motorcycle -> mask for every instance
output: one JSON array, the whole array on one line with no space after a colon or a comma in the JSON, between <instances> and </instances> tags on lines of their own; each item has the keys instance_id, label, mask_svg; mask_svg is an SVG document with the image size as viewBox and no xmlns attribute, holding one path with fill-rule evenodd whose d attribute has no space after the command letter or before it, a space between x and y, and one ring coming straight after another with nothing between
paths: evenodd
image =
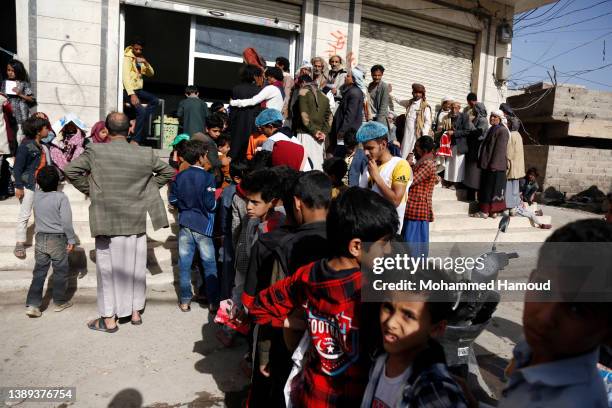
<instances>
[{"instance_id":1,"label":"motorcycle","mask_svg":"<svg viewBox=\"0 0 612 408\"><path fill-rule=\"evenodd\" d=\"M473 348L474 341L488 326L500 300L500 293L495 290L483 290L481 291L458 292L452 313L447 322L446 332L440 341L444 349L449 370L453 374L465 379L472 390L478 387L490 397L494 397L481 375ZM486 283L496 279L501 271L509 264L509 260L519 257L517 253L497 252L497 242L501 233L505 233L509 227L510 217L506 215L500 221L491 251L480 255L483 260L484 268L474 268L465 272L458 282Z\"/></svg>"}]
</instances>

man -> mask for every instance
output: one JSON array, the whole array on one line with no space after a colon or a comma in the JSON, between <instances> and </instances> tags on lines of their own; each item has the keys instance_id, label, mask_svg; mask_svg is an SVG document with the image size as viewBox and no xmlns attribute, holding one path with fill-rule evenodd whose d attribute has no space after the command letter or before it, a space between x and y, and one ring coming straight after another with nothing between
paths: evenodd
<instances>
[{"instance_id":1,"label":"man","mask_svg":"<svg viewBox=\"0 0 612 408\"><path fill-rule=\"evenodd\" d=\"M156 96L143 90L143 76L151 77L155 74L153 68L143 55L144 42L140 40L135 40L132 44L126 48L124 52L123 71L123 83L125 94L129 98L129 102L136 112L136 119L133 140L140 144L144 143L145 133L145 127L148 122L148 117L155 112L159 102ZM147 104L146 109L142 104Z\"/></svg>"},{"instance_id":2,"label":"man","mask_svg":"<svg viewBox=\"0 0 612 408\"><path fill-rule=\"evenodd\" d=\"M342 98L340 88L344 85L346 77L348 73L343 66L343 62L341 57L337 55L334 55L329 58L329 64L331 68L328 73L328 86L333 94L334 98L338 103Z\"/></svg>"},{"instance_id":3,"label":"man","mask_svg":"<svg viewBox=\"0 0 612 408\"><path fill-rule=\"evenodd\" d=\"M451 156L446 159L443 184L447 187L454 189L456 188L455 184L463 182L465 169L464 166L465 154L468 148L466 136L475 128L469 120L467 113L461 113L461 103L454 101L450 101L450 111L438 125L438 129L436 135L440 135L445 132L451 138L452 142Z\"/></svg>"},{"instance_id":4,"label":"man","mask_svg":"<svg viewBox=\"0 0 612 408\"><path fill-rule=\"evenodd\" d=\"M423 135L429 135L432 121L432 110L426 100L426 91L424 86L415 82L412 86L412 99L402 101L395 99L397 103L406 108L406 119L404 135L401 148L401 157L404 158L413 151L416 140Z\"/></svg>"},{"instance_id":5,"label":"man","mask_svg":"<svg viewBox=\"0 0 612 408\"><path fill-rule=\"evenodd\" d=\"M364 114L364 94L362 87L364 80L363 72L355 66L346 77L342 92L342 99L334 115L329 141L327 148L328 153L334 154L338 144L344 144L338 142L344 140L344 134L352 129L354 131L362 125Z\"/></svg>"},{"instance_id":6,"label":"man","mask_svg":"<svg viewBox=\"0 0 612 408\"><path fill-rule=\"evenodd\" d=\"M449 114L451 110L451 103L453 103L453 98L447 96L442 99L440 109L436 114L432 126L432 130L435 132L439 130L439 128L444 120Z\"/></svg>"},{"instance_id":7,"label":"man","mask_svg":"<svg viewBox=\"0 0 612 408\"><path fill-rule=\"evenodd\" d=\"M158 190L170 181L174 174L174 170L158 158L152 149L127 143L129 121L125 113L113 112L106 117L106 125L112 143L89 144L84 153L65 168L65 175L79 191L90 196L90 229L96 245L97 299L98 311L101 317L88 323L89 329L113 333L118 330L115 316L122 318L130 316L132 324L139 325L143 322L140 313L145 303L147 247L146 224L148 211L155 229L168 226L166 212Z\"/></svg>"},{"instance_id":8,"label":"man","mask_svg":"<svg viewBox=\"0 0 612 408\"><path fill-rule=\"evenodd\" d=\"M370 116L368 119L382 123L389 127L388 119L389 105L389 87L382 79L384 72L384 67L381 65L374 65L371 69L372 82L368 85L369 105L369 112Z\"/></svg>"},{"instance_id":9,"label":"man","mask_svg":"<svg viewBox=\"0 0 612 408\"><path fill-rule=\"evenodd\" d=\"M299 111L300 115L296 118L296 130L298 139L304 147L307 155L312 161L314 170L322 170L325 153L325 140L330 131L333 118L328 100L325 95L321 92L310 77L304 76L303 87L299 90L298 103Z\"/></svg>"},{"instance_id":10,"label":"man","mask_svg":"<svg viewBox=\"0 0 612 408\"><path fill-rule=\"evenodd\" d=\"M327 67L325 61L322 57L314 57L311 62L313 69L313 79L321 91L326 86L328 82L327 77L325 72Z\"/></svg>"},{"instance_id":11,"label":"man","mask_svg":"<svg viewBox=\"0 0 612 408\"><path fill-rule=\"evenodd\" d=\"M478 99L476 94L472 92L469 92L467 96L467 104L468 104L464 110L464 112L470 114L470 121L474 121L475 116L474 112L473 114L474 108L478 103Z\"/></svg>"},{"instance_id":12,"label":"man","mask_svg":"<svg viewBox=\"0 0 612 408\"><path fill-rule=\"evenodd\" d=\"M387 127L379 122L367 122L360 127L357 133L357 142L362 143L368 160L368 164L360 179L360 187L372 189L392 203L396 208L400 222L397 234L401 231L405 213L408 189L412 181L412 173L409 163L403 159L392 155L388 148Z\"/></svg>"}]
</instances>

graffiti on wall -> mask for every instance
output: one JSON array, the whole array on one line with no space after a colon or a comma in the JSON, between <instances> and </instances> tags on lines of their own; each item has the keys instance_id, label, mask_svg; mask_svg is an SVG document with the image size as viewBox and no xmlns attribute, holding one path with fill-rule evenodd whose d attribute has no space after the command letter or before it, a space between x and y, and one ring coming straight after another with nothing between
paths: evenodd
<instances>
[{"instance_id":1,"label":"graffiti on wall","mask_svg":"<svg viewBox=\"0 0 612 408\"><path fill-rule=\"evenodd\" d=\"M337 30L330 33L330 38L327 43L329 48L326 51L329 57L336 55L340 55L345 52L346 47L347 43L347 37L341 30Z\"/></svg>"},{"instance_id":2,"label":"graffiti on wall","mask_svg":"<svg viewBox=\"0 0 612 408\"><path fill-rule=\"evenodd\" d=\"M64 53L68 47L72 47L78 56L78 50L73 43L69 42L65 42L60 49L59 54L59 60L62 67L74 85L76 85L82 101L80 105L84 107L86 99L84 91L81 85L74 76L69 70L64 59ZM64 104L58 87L55 87L55 93L56 99L58 103L62 108L64 112L68 112L69 110L66 105L75 105L74 101L68 104ZM82 112L82 107L79 107L75 113L78 114Z\"/></svg>"}]
</instances>

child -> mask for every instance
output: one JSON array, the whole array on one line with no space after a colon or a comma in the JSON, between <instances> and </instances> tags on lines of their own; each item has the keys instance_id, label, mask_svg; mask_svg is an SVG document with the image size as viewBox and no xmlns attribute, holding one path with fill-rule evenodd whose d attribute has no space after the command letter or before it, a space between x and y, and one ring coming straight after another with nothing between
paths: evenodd
<instances>
[{"instance_id":1,"label":"child","mask_svg":"<svg viewBox=\"0 0 612 408\"><path fill-rule=\"evenodd\" d=\"M180 101L178 108L177 115L182 122L183 132L189 135L203 131L205 126L206 121L209 114L207 105L199 96L198 88L194 85L190 85L185 88L185 93L186 99Z\"/></svg>"},{"instance_id":2,"label":"child","mask_svg":"<svg viewBox=\"0 0 612 408\"><path fill-rule=\"evenodd\" d=\"M188 163L184 161L183 157L183 153L186 145L190 138L188 134L183 133L176 136L171 144L173 149L169 157L169 163L176 171L178 173L184 170L189 167Z\"/></svg>"},{"instance_id":3,"label":"child","mask_svg":"<svg viewBox=\"0 0 612 408\"><path fill-rule=\"evenodd\" d=\"M428 256L429 242L429 224L434 220L432 199L433 195L433 190L436 183L436 165L433 155L433 151L435 148L434 140L428 136L423 136L416 140L414 149L418 160L415 164L411 164L413 175L413 180L409 189L402 233L405 242L414 244L413 248L417 251L418 255Z\"/></svg>"},{"instance_id":4,"label":"child","mask_svg":"<svg viewBox=\"0 0 612 408\"><path fill-rule=\"evenodd\" d=\"M510 377L498 406L502 408L535 406L542 407L607 407L608 401L603 382L597 370L600 345L612 345L612 309L606 300L593 300L594 295L610 297L603 287L597 292L581 293L579 287L593 285L590 279L606 280L605 276L593 276L601 271L610 272L609 258L600 256L610 252L609 247L612 240L612 226L602 220L586 219L567 224L555 231L547 240L540 250L537 268L530 277L530 282L545 282L551 279L551 292L542 294L535 291L527 292L523 314L523 328L526 340L517 344L514 350L514 360L509 373Z\"/></svg>"},{"instance_id":5,"label":"child","mask_svg":"<svg viewBox=\"0 0 612 408\"><path fill-rule=\"evenodd\" d=\"M257 105L261 103L262 107L276 109L279 113L283 110L284 100L283 73L279 68L273 67L266 68L266 70L264 75L268 84L256 95L249 99L230 100L230 106L239 108Z\"/></svg>"},{"instance_id":6,"label":"child","mask_svg":"<svg viewBox=\"0 0 612 408\"><path fill-rule=\"evenodd\" d=\"M197 141L188 141L183 154L184 160L190 164L189 168L178 174L172 185L169 201L174 207L178 208L180 229L178 234L179 254L179 282L180 290L179 309L183 312L190 312L190 305L193 295L191 285L191 268L195 250L198 250L202 261L205 277L207 297L209 301L209 310L211 314L216 313L219 301L218 296L218 284L215 252L212 238L214 225L214 211L216 206L215 193L215 181L213 176L203 168L206 163L206 149L203 142Z\"/></svg>"},{"instance_id":7,"label":"child","mask_svg":"<svg viewBox=\"0 0 612 408\"><path fill-rule=\"evenodd\" d=\"M399 222L394 206L374 192L357 188L351 188L332 203L326 222L327 236L331 257L301 267L293 274L259 293L249 311L258 324L270 324L275 327L290 327L289 315L298 307L306 313L310 347L305 359L304 368L292 382L290 400L297 406L331 407L342 406L358 406L366 386L369 363L369 353L373 348L373 336L368 334L374 332L373 316L365 316L372 303L361 303L361 263L368 254L363 250L362 242L375 242L374 247L385 247L398 229Z\"/></svg>"},{"instance_id":8,"label":"child","mask_svg":"<svg viewBox=\"0 0 612 408\"><path fill-rule=\"evenodd\" d=\"M14 255L22 260L26 257L25 248L26 234L27 224L31 214L34 200L34 194L36 183L36 177L38 170L46 165L46 158L42 150L41 141L49 134L48 121L33 115L23 123L23 129L25 138L18 148L14 165L15 195L21 204L16 229L16 245L14 251Z\"/></svg>"},{"instance_id":9,"label":"child","mask_svg":"<svg viewBox=\"0 0 612 408\"><path fill-rule=\"evenodd\" d=\"M380 308L379 322L385 353L377 358L371 371L368 385L361 403L361 408L380 407L445 407L466 408L467 404L461 388L453 379L446 366L444 350L434 338L443 335L446 325L446 319L452 308L453 302L444 302L439 293L411 291L408 299L397 301L392 296L392 300L384 302ZM422 282L426 275L420 271L410 277L418 285L416 278ZM439 299L431 299L434 295Z\"/></svg>"},{"instance_id":10,"label":"child","mask_svg":"<svg viewBox=\"0 0 612 408\"><path fill-rule=\"evenodd\" d=\"M348 170L346 161L342 159L337 157L333 157L324 161L323 165L323 169L325 173L330 179L332 183L332 199L334 199L339 195L345 191L349 187L342 182L346 175Z\"/></svg>"},{"instance_id":11,"label":"child","mask_svg":"<svg viewBox=\"0 0 612 408\"><path fill-rule=\"evenodd\" d=\"M72 252L75 246L76 238L72 224L72 215L69 200L63 192L58 192L59 174L53 166L45 166L38 173L37 182L40 189L34 193L34 206L36 233L35 254L35 264L32 281L27 295L26 306L26 315L30 317L38 317L42 315L40 308L42 301L43 289L50 264L53 264L53 299L55 306L55 312L60 312L73 305L66 297L68 283L69 271L68 254Z\"/></svg>"},{"instance_id":12,"label":"child","mask_svg":"<svg viewBox=\"0 0 612 408\"><path fill-rule=\"evenodd\" d=\"M231 146L231 142L230 137L226 134L221 134L216 141L217 146L218 150L219 159L221 163L221 171L223 175L223 182L221 188L223 189L231 183L232 179L230 175L230 167L231 159L228 155Z\"/></svg>"},{"instance_id":13,"label":"child","mask_svg":"<svg viewBox=\"0 0 612 408\"><path fill-rule=\"evenodd\" d=\"M274 144L279 141L287 141L302 145L297 138L293 137L289 128L282 127L283 119L281 112L275 109L265 109L256 117L255 124L268 139L262 143L262 150L269 151L273 151Z\"/></svg>"},{"instance_id":14,"label":"child","mask_svg":"<svg viewBox=\"0 0 612 408\"><path fill-rule=\"evenodd\" d=\"M216 113L208 117L206 121L206 133L212 140L216 141L220 136L224 129L224 120L222 114Z\"/></svg>"},{"instance_id":15,"label":"child","mask_svg":"<svg viewBox=\"0 0 612 408\"><path fill-rule=\"evenodd\" d=\"M536 168L533 167L527 170L526 177L520 180L521 187L520 188L520 196L521 202L519 206L509 210L510 215L518 215L529 218L534 226L541 229L551 229L552 225L539 222L538 217L543 215L543 213L540 209L533 211L530 207L538 204L534 204L536 191L540 188L535 178L539 176Z\"/></svg>"},{"instance_id":16,"label":"child","mask_svg":"<svg viewBox=\"0 0 612 408\"><path fill-rule=\"evenodd\" d=\"M342 181L342 182L350 187L359 186L360 175L362 174L367 166L367 158L364 151L359 145L356 138L356 131L353 129L349 129L344 135L344 149L338 149L336 157L341 157L346 162L348 170Z\"/></svg>"},{"instance_id":17,"label":"child","mask_svg":"<svg viewBox=\"0 0 612 408\"><path fill-rule=\"evenodd\" d=\"M257 152L262 150L262 145L268 138L264 133L257 131L257 132L250 134L248 144L246 155L246 160L250 160L254 157Z\"/></svg>"},{"instance_id":18,"label":"child","mask_svg":"<svg viewBox=\"0 0 612 408\"><path fill-rule=\"evenodd\" d=\"M17 143L20 144L24 137L25 133L23 128L26 121L30 115L30 105L36 102L32 91L28 74L22 62L14 59L9 61L6 67L6 80L3 81L0 91L7 96L12 107L12 113L17 125Z\"/></svg>"}]
</instances>

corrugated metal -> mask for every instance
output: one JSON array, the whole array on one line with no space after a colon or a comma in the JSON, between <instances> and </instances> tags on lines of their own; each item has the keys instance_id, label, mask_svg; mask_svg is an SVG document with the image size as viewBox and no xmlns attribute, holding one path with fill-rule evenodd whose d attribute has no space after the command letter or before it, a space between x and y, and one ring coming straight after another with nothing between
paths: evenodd
<instances>
[{"instance_id":1,"label":"corrugated metal","mask_svg":"<svg viewBox=\"0 0 612 408\"><path fill-rule=\"evenodd\" d=\"M362 8L362 19L367 19L386 23L424 33L434 34L470 44L476 44L477 40L477 32L465 30L437 22L418 17L398 11L394 11L382 9L378 6L373 6L364 4Z\"/></svg>"},{"instance_id":2,"label":"corrugated metal","mask_svg":"<svg viewBox=\"0 0 612 408\"><path fill-rule=\"evenodd\" d=\"M274 20L277 19L283 22L299 25L301 24L301 1L297 0L287 0L289 2L269 0L158 0L154 1L143 1L145 6L149 5L155 8L155 3L159 3L163 5L182 5L191 6L216 11L243 14L249 16L261 17ZM121 0L125 3L138 5L143 0Z\"/></svg>"},{"instance_id":3,"label":"corrugated metal","mask_svg":"<svg viewBox=\"0 0 612 408\"><path fill-rule=\"evenodd\" d=\"M400 99L408 99L412 97L411 84L415 82L423 84L427 91L427 98L432 105L439 104L443 97L450 96L463 102L471 87L473 46L465 43L425 34L362 18L359 57L359 64L365 67L369 78L369 68L377 63L385 66L384 81L392 86L392 94ZM396 106L397 113L403 113L403 109Z\"/></svg>"}]
</instances>

